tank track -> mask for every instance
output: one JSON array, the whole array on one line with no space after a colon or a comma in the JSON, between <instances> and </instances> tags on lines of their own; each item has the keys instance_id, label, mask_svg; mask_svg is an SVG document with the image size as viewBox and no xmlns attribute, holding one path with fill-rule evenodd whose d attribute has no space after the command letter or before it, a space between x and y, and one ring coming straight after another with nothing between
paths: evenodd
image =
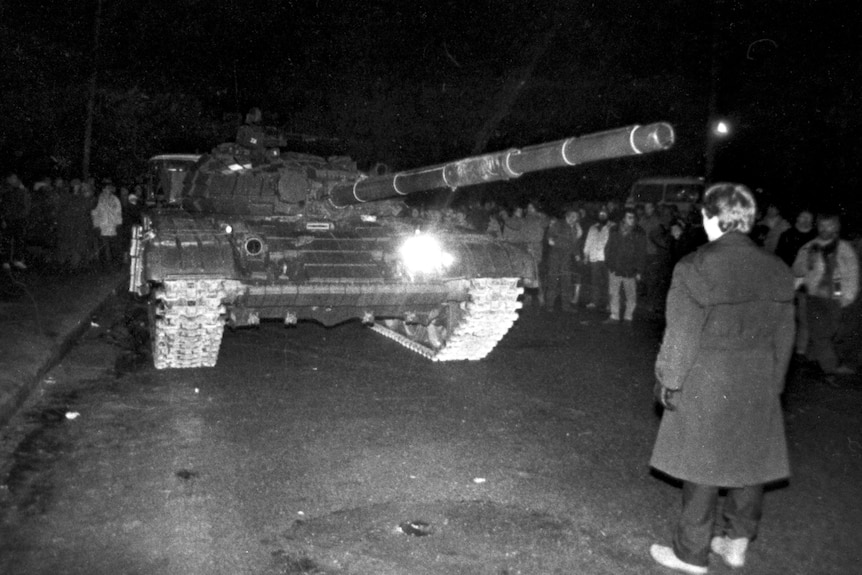
<instances>
[{"instance_id":1,"label":"tank track","mask_svg":"<svg viewBox=\"0 0 862 575\"><path fill-rule=\"evenodd\" d=\"M210 367L216 364L224 328L225 318L224 302L233 298L239 286L237 281L218 279L202 279L198 280L167 280L153 293L150 302L150 327L153 358L156 369Z\"/></svg>"},{"instance_id":2,"label":"tank track","mask_svg":"<svg viewBox=\"0 0 862 575\"><path fill-rule=\"evenodd\" d=\"M468 299L462 306L462 314L461 319L451 332L442 346L437 349L395 331L381 324L372 324L371 329L394 340L414 352L434 361L478 360L486 357L509 330L518 317L516 312L522 305L518 298L524 289L518 285L518 278L481 278L469 280Z\"/></svg>"}]
</instances>

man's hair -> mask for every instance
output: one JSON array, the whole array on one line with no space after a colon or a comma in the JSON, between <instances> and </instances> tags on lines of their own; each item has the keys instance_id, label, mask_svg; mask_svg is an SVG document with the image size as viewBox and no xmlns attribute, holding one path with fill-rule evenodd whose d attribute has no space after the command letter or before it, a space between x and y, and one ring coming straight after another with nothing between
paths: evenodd
<instances>
[{"instance_id":1,"label":"man's hair","mask_svg":"<svg viewBox=\"0 0 862 575\"><path fill-rule=\"evenodd\" d=\"M816 219L819 221L833 221L831 220L837 221L840 225L840 216L837 212L830 210L825 210L817 212Z\"/></svg>"},{"instance_id":2,"label":"man's hair","mask_svg":"<svg viewBox=\"0 0 862 575\"><path fill-rule=\"evenodd\" d=\"M722 232L736 231L746 233L751 232L756 214L756 202L752 193L748 188L740 184L728 183L718 183L709 187L704 195L702 208L707 217L719 216L719 227Z\"/></svg>"}]
</instances>

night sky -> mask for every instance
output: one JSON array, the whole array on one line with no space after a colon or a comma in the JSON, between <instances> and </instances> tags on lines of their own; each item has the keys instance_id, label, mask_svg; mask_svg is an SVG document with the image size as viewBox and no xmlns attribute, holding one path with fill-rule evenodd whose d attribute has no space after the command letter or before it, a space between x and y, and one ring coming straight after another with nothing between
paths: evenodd
<instances>
[{"instance_id":1,"label":"night sky","mask_svg":"<svg viewBox=\"0 0 862 575\"><path fill-rule=\"evenodd\" d=\"M237 120L253 105L264 110L267 121L290 131L333 139L362 164L382 161L401 169L467 156L478 146L488 151L537 143L637 123L669 121L677 128L677 145L670 153L592 165L517 184L543 187L544 193L575 199L623 190L633 178L649 175L703 175L709 115L730 119L733 133L715 146L713 178L739 180L794 208L815 196L850 213L858 206L862 78L860 9L826 1L649 1L622 0L549 2L367 0L362 2L294 1L102 0L94 161L96 168L139 165L156 152L206 151L229 134ZM0 104L11 125L0 138L6 169L21 169L17 163L39 164L37 148L64 159L67 172L79 165L87 82L92 69L96 0L4 0L1 4L2 70L8 83Z\"/></svg>"}]
</instances>

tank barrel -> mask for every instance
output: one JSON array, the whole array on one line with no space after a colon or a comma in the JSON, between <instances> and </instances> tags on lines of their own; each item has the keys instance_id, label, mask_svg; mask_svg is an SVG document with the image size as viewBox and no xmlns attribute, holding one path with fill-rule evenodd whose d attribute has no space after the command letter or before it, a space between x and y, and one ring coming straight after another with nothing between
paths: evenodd
<instances>
[{"instance_id":1,"label":"tank barrel","mask_svg":"<svg viewBox=\"0 0 862 575\"><path fill-rule=\"evenodd\" d=\"M336 185L330 192L329 201L336 207L385 199L445 187L452 189L518 177L525 173L665 150L674 144L674 131L669 123L654 123L644 126L636 125L552 142L471 157L439 165L394 173Z\"/></svg>"}]
</instances>

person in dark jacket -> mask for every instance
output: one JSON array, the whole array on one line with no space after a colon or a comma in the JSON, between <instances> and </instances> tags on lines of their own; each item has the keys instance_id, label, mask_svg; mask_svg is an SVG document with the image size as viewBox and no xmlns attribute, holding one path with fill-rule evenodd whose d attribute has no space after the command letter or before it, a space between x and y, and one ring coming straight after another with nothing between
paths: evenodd
<instances>
[{"instance_id":1,"label":"person in dark jacket","mask_svg":"<svg viewBox=\"0 0 862 575\"><path fill-rule=\"evenodd\" d=\"M779 239L775 253L791 268L794 264L797 254L801 247L816 237L818 233L814 225L814 217L812 212L807 209L802 209L797 216L794 226L782 233Z\"/></svg>"},{"instance_id":2,"label":"person in dark jacket","mask_svg":"<svg viewBox=\"0 0 862 575\"><path fill-rule=\"evenodd\" d=\"M552 311L558 298L563 312L572 311L574 266L580 255L583 230L579 222L580 217L576 209L567 209L564 219L555 219L548 225L547 234L548 251L547 256L547 284L545 298L545 306Z\"/></svg>"},{"instance_id":3,"label":"person in dark jacket","mask_svg":"<svg viewBox=\"0 0 862 575\"><path fill-rule=\"evenodd\" d=\"M781 234L775 253L792 269L799 250L806 244L817 236L818 232L814 225L814 215L809 209L802 209L797 215L794 226ZM797 325L795 351L800 356L805 356L809 339L807 313L807 298L804 287L797 282L796 303L796 321Z\"/></svg>"},{"instance_id":4,"label":"person in dark jacket","mask_svg":"<svg viewBox=\"0 0 862 575\"><path fill-rule=\"evenodd\" d=\"M620 318L620 289L624 289L626 302L624 318L628 322L632 321L634 312L637 305L637 282L641 281L646 264L646 250L647 240L645 232L637 225L634 209L626 208L619 224L611 231L605 249L605 261L609 274L608 286L609 284L610 317L606 322L618 322Z\"/></svg>"},{"instance_id":5,"label":"person in dark jacket","mask_svg":"<svg viewBox=\"0 0 862 575\"><path fill-rule=\"evenodd\" d=\"M26 249L26 237L31 208L31 194L15 173L9 173L0 187L0 225L2 229L0 235L3 239L2 254L2 260L3 269L8 270L12 268L23 270L28 269L23 260Z\"/></svg>"},{"instance_id":6,"label":"person in dark jacket","mask_svg":"<svg viewBox=\"0 0 862 575\"><path fill-rule=\"evenodd\" d=\"M674 533L672 547L654 544L649 551L660 565L688 573L706 573L710 549L732 567L743 566L749 542L756 537L762 510L763 485L789 477L789 465L780 398L794 342L794 279L788 267L777 257L758 247L749 237L756 209L754 197L746 187L735 184L714 184L705 193L701 215L710 242L679 261L675 268L667 304L667 326L656 363L657 397L665 408L650 463L653 468L683 481L683 508ZM720 519L716 510L720 488L728 488Z\"/></svg>"}]
</instances>

